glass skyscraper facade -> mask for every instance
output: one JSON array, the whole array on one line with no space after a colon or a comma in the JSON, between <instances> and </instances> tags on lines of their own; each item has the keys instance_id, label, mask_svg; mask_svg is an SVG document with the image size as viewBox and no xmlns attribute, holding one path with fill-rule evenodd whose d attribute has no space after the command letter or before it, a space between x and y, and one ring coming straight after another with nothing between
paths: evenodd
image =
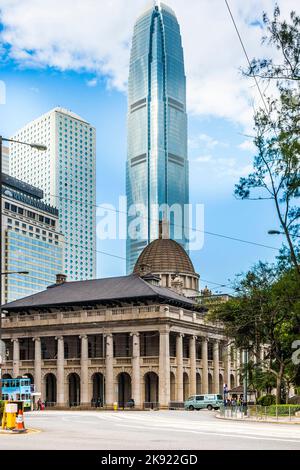
<instances>
[{"instance_id":1,"label":"glass skyscraper facade","mask_svg":"<svg viewBox=\"0 0 300 470\"><path fill-rule=\"evenodd\" d=\"M2 173L2 190L3 204L2 211L3 223L2 246L3 272L28 271L28 275L12 274L2 277L2 302L5 303L34 294L45 289L56 281L56 274L63 272L63 263L64 239L58 228L59 223L57 209L43 202L43 191Z\"/></svg>"},{"instance_id":2,"label":"glass skyscraper facade","mask_svg":"<svg viewBox=\"0 0 300 470\"><path fill-rule=\"evenodd\" d=\"M187 145L186 82L182 44L179 25L174 12L164 4L154 6L142 14L135 23L131 52L128 89L128 149L126 187L128 209L127 222L127 273L131 272L139 254L147 244L158 237L159 221L166 216L170 223L170 236L187 249L187 239L184 228L188 226L188 222L184 207L189 201ZM170 209L169 214L164 210L158 210L164 206Z\"/></svg>"}]
</instances>

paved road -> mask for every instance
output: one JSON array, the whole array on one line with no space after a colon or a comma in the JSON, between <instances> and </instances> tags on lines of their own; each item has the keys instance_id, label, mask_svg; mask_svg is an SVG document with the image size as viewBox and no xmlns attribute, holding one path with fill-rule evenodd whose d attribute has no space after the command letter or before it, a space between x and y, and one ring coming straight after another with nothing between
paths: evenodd
<instances>
[{"instance_id":1,"label":"paved road","mask_svg":"<svg viewBox=\"0 0 300 470\"><path fill-rule=\"evenodd\" d=\"M300 426L279 424L234 422L215 419L214 412L203 411L159 411L137 412L51 411L26 413L26 426L31 428L40 429L41 433L36 433L24 435L6 435L0 434L0 449L79 449L107 449L111 450L122 449L143 449L148 450L169 449L230 449L300 449Z\"/></svg>"}]
</instances>

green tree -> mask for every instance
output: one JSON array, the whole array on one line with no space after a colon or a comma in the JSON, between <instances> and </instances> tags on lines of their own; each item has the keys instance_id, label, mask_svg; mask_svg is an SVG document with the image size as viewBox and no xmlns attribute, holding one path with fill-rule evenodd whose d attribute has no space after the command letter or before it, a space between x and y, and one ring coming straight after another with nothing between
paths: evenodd
<instances>
[{"instance_id":1,"label":"green tree","mask_svg":"<svg viewBox=\"0 0 300 470\"><path fill-rule=\"evenodd\" d=\"M280 60L275 63L272 58L252 59L251 64L245 74L249 76L254 76L259 79L268 80L275 80L281 84L288 82L300 80L300 41L299 36L300 18L294 10L290 14L290 24L286 21L281 21L280 14L280 9L278 5L275 5L273 17L271 20L266 13L263 13L263 24L266 31L266 35L262 37L262 42L272 47L279 52Z\"/></svg>"},{"instance_id":2,"label":"green tree","mask_svg":"<svg viewBox=\"0 0 300 470\"><path fill-rule=\"evenodd\" d=\"M278 63L269 58L253 59L245 74L267 82L275 80L277 91L274 97L263 96L263 106L254 114L254 128L255 134L254 143L257 149L253 164L253 172L246 177L241 178L235 189L235 195L242 199L269 199L273 201L280 226L284 233L287 241L287 248L281 253L283 260L287 254L300 278L299 249L299 233L300 207L297 203L300 193L300 90L300 17L293 11L290 15L290 23L280 20L280 9L276 6L273 19L271 21L265 13L263 19L266 31L263 41L275 49L279 57Z\"/></svg>"},{"instance_id":3,"label":"green tree","mask_svg":"<svg viewBox=\"0 0 300 470\"><path fill-rule=\"evenodd\" d=\"M270 373L276 379L276 401L280 404L282 383L293 383L293 376L296 376L298 366L292 363L292 342L300 336L300 307L299 284L297 274L294 269L280 275L277 266L271 266L260 262L259 264L243 276L238 276L235 286L236 296L225 303L220 303L210 307L210 311L208 315L208 320L222 322L227 336L233 339L236 348L248 349L256 365L252 368L256 385L263 379L270 382ZM262 361L260 352L262 344L267 351ZM265 376L259 375L259 371L264 371Z\"/></svg>"}]
</instances>

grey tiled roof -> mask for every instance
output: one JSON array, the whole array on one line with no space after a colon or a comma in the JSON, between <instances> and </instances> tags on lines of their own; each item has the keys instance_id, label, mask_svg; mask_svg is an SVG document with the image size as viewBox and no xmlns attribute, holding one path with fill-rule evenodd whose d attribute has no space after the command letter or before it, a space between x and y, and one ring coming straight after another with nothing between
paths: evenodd
<instances>
[{"instance_id":1,"label":"grey tiled roof","mask_svg":"<svg viewBox=\"0 0 300 470\"><path fill-rule=\"evenodd\" d=\"M18 310L30 308L41 308L51 306L56 307L65 305L97 303L101 303L125 300L129 301L139 298L160 298L163 300L180 304L186 308L196 307L194 301L182 296L167 288L151 285L135 274L127 276L116 277L93 280L71 282L67 282L63 284L50 286L45 290L41 292L15 301L2 306L3 310Z\"/></svg>"}]
</instances>

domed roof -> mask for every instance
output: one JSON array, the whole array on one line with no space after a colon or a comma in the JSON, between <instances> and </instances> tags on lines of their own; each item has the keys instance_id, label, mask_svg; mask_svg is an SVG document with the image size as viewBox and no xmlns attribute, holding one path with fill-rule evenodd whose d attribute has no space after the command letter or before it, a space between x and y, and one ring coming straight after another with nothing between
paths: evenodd
<instances>
[{"instance_id":1,"label":"domed roof","mask_svg":"<svg viewBox=\"0 0 300 470\"><path fill-rule=\"evenodd\" d=\"M161 273L165 272L172 273L186 273L196 275L193 265L187 253L179 243L169 238L159 238L147 245L141 253L135 265L133 272L138 274L144 271L144 267L147 266L150 272L155 273Z\"/></svg>"}]
</instances>

